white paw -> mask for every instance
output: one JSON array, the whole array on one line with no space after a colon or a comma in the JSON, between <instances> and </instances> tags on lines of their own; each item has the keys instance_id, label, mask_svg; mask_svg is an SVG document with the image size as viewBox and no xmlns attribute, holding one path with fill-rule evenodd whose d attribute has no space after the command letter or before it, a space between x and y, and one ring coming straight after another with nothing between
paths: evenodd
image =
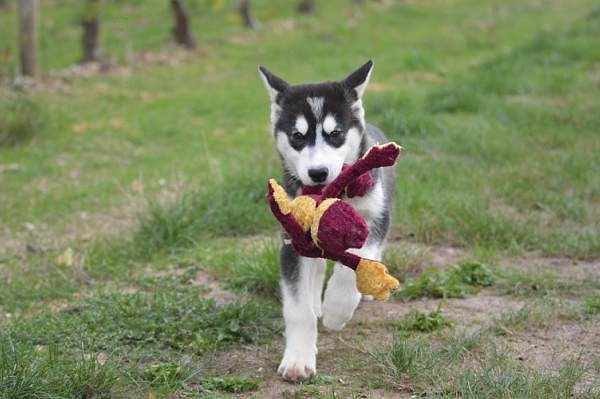
<instances>
[{"instance_id":1,"label":"white paw","mask_svg":"<svg viewBox=\"0 0 600 399\"><path fill-rule=\"evenodd\" d=\"M354 292L348 292L341 296L335 295L326 295L323 305L323 315L322 322L325 327L331 330L337 331L341 330L352 317L357 306L361 298L361 294Z\"/></svg>"},{"instance_id":2,"label":"white paw","mask_svg":"<svg viewBox=\"0 0 600 399\"><path fill-rule=\"evenodd\" d=\"M284 356L278 368L278 374L281 375L284 380L296 382L306 379L316 374L316 345L313 348L306 351L294 350L285 350Z\"/></svg>"},{"instance_id":3,"label":"white paw","mask_svg":"<svg viewBox=\"0 0 600 399\"><path fill-rule=\"evenodd\" d=\"M362 300L366 302L369 302L374 300L374 297L372 295L368 295L364 294L362 296Z\"/></svg>"}]
</instances>

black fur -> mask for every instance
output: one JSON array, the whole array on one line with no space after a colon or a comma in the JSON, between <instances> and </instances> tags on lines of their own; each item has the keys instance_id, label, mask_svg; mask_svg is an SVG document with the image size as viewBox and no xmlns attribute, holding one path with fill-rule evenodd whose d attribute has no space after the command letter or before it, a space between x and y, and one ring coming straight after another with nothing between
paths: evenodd
<instances>
[{"instance_id":1,"label":"black fur","mask_svg":"<svg viewBox=\"0 0 600 399\"><path fill-rule=\"evenodd\" d=\"M294 284L298 281L299 275L299 267L300 257L291 244L287 244L283 243L280 252L280 263L282 280L283 279L286 283L294 296L297 292L297 284ZM281 236L284 239L290 239L285 234Z\"/></svg>"},{"instance_id":2,"label":"black fur","mask_svg":"<svg viewBox=\"0 0 600 399\"><path fill-rule=\"evenodd\" d=\"M346 133L351 127L361 128L361 122L351 110L351 104L355 102L352 92L339 82L328 82L319 84L291 86L285 91L280 93L277 98L277 103L281 106L282 110L274 127L274 132L284 132L288 137L290 144L295 150L299 151L305 146L315 145L317 121L306 99L312 97L323 97L324 101L322 115L332 114L338 123L336 129L340 133L325 136L326 141L336 147L343 145ZM295 126L297 115L304 115L309 125L306 135L295 135Z\"/></svg>"}]
</instances>

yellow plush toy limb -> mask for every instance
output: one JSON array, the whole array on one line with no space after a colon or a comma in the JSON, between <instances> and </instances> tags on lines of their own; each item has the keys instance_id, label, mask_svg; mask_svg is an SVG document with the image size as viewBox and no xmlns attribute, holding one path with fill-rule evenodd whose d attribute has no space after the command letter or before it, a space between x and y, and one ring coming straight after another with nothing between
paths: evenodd
<instances>
[{"instance_id":1,"label":"yellow plush toy limb","mask_svg":"<svg viewBox=\"0 0 600 399\"><path fill-rule=\"evenodd\" d=\"M286 192L277 182L275 179L270 179L269 184L273 191L273 196L281 212L285 215L289 214L291 211L290 202Z\"/></svg>"},{"instance_id":2,"label":"yellow plush toy limb","mask_svg":"<svg viewBox=\"0 0 600 399\"><path fill-rule=\"evenodd\" d=\"M289 214L290 212L296 221L301 227L304 232L308 232L314 220L316 208L316 201L312 198L308 196L300 196L291 201L289 199L285 191L274 179L270 179L269 183L273 190L273 196L281 212L285 215Z\"/></svg>"},{"instance_id":3,"label":"yellow plush toy limb","mask_svg":"<svg viewBox=\"0 0 600 399\"><path fill-rule=\"evenodd\" d=\"M386 267L382 263L366 259L361 259L356 269L357 281L357 289L364 294L371 295L376 299L381 300L385 300L389 299L391 291L399 287L400 284L398 280L389 274Z\"/></svg>"}]
</instances>

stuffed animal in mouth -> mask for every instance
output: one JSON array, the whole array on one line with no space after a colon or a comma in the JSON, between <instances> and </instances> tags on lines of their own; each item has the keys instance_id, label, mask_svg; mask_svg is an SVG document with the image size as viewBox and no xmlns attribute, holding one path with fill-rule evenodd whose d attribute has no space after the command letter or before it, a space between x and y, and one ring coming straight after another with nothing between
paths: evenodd
<instances>
[{"instance_id":1,"label":"stuffed animal in mouth","mask_svg":"<svg viewBox=\"0 0 600 399\"><path fill-rule=\"evenodd\" d=\"M369 228L362 216L347 202L339 198L344 194L349 197L364 195L373 185L373 181L370 170L381 167L392 166L400 154L401 147L394 142L385 144L372 146L361 158L351 165L346 165L338 177L326 186L320 187L305 187L302 195L290 201L285 190L273 178L268 181L268 197L271 210L291 239L291 243L300 256L318 258L325 258L337 261L354 270L357 277L357 289L364 294L370 295L380 300L388 299L391 291L399 287L399 281L389 274L385 265L380 262L363 258L347 251L350 249L357 249L363 246L369 236Z\"/></svg>"}]
</instances>

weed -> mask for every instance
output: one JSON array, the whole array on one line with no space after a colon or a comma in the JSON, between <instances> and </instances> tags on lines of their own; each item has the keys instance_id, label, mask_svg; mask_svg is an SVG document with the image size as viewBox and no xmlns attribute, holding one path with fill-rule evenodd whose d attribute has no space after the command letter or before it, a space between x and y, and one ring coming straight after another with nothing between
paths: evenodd
<instances>
[{"instance_id":1,"label":"weed","mask_svg":"<svg viewBox=\"0 0 600 399\"><path fill-rule=\"evenodd\" d=\"M593 295L586 298L585 297L584 304L584 310L586 314L592 315L600 313L600 295Z\"/></svg>"},{"instance_id":2,"label":"weed","mask_svg":"<svg viewBox=\"0 0 600 399\"><path fill-rule=\"evenodd\" d=\"M172 389L176 388L180 386L180 382L183 378L184 372L182 367L180 364L172 363L160 363L156 364L152 364L144 369L144 379L149 382L151 386L166 386Z\"/></svg>"},{"instance_id":3,"label":"weed","mask_svg":"<svg viewBox=\"0 0 600 399\"><path fill-rule=\"evenodd\" d=\"M393 324L394 329L410 332L412 331L427 332L443 329L443 328L453 326L454 323L446 319L442 314L441 307L439 307L434 311L427 313L416 311L412 312L403 319Z\"/></svg>"},{"instance_id":4,"label":"weed","mask_svg":"<svg viewBox=\"0 0 600 399\"><path fill-rule=\"evenodd\" d=\"M258 389L260 385L258 380L250 377L241 377L235 376L233 377L223 377L225 378L215 377L205 379L202 383L203 388L210 391L219 391L231 393L240 393L249 392Z\"/></svg>"},{"instance_id":5,"label":"weed","mask_svg":"<svg viewBox=\"0 0 600 399\"><path fill-rule=\"evenodd\" d=\"M494 275L490 266L481 263L473 262L464 262L444 269L428 268L416 279L408 279L404 284L401 290L397 291L396 295L400 298L407 300L413 299L424 296L445 298L462 297L474 293L483 287L492 286L495 280Z\"/></svg>"}]
</instances>

